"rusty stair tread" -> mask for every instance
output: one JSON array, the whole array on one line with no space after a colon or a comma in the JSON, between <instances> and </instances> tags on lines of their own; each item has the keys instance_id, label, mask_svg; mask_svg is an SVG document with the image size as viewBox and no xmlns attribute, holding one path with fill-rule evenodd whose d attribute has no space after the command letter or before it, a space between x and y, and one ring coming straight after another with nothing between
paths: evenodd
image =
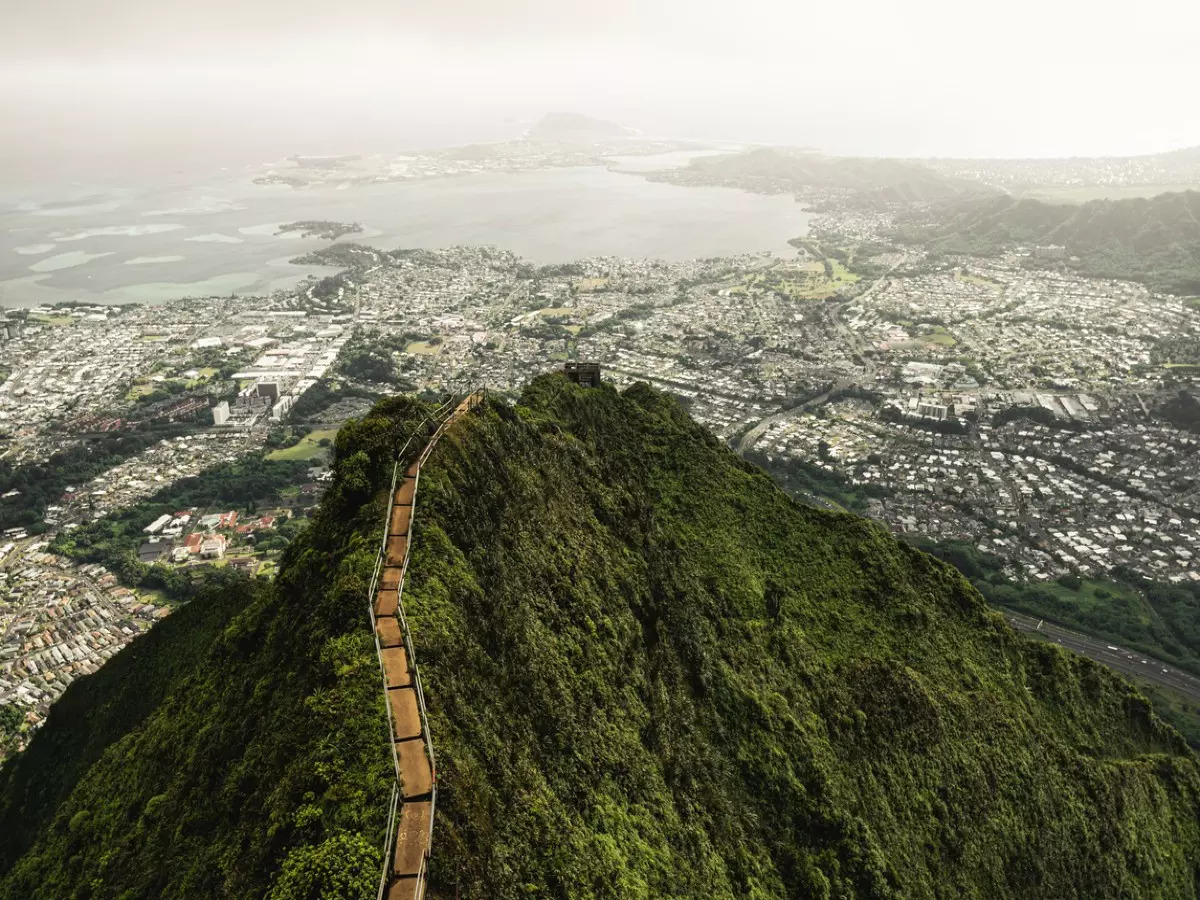
<instances>
[{"instance_id":1,"label":"rusty stair tread","mask_svg":"<svg viewBox=\"0 0 1200 900\"><path fill-rule=\"evenodd\" d=\"M387 687L403 687L411 684L411 673L409 668L406 650L403 646L395 646L382 649L382 657Z\"/></svg>"},{"instance_id":2,"label":"rusty stair tread","mask_svg":"<svg viewBox=\"0 0 1200 900\"><path fill-rule=\"evenodd\" d=\"M427 796L432 792L433 778L432 767L423 740L417 738L400 742L396 745L398 765L400 770L398 774L402 785L402 796L406 801Z\"/></svg>"},{"instance_id":3,"label":"rusty stair tread","mask_svg":"<svg viewBox=\"0 0 1200 900\"><path fill-rule=\"evenodd\" d=\"M415 487L415 478L407 474L399 481L393 497L393 506L412 506Z\"/></svg>"},{"instance_id":4,"label":"rusty stair tread","mask_svg":"<svg viewBox=\"0 0 1200 900\"><path fill-rule=\"evenodd\" d=\"M397 647L403 645L403 640L399 622L393 617L383 617L376 620L376 629L382 647Z\"/></svg>"},{"instance_id":5,"label":"rusty stair tread","mask_svg":"<svg viewBox=\"0 0 1200 900\"><path fill-rule=\"evenodd\" d=\"M403 565L408 544L408 537L401 535L394 535L387 538L386 553L386 566L393 567L399 568Z\"/></svg>"},{"instance_id":6,"label":"rusty stair tread","mask_svg":"<svg viewBox=\"0 0 1200 900\"><path fill-rule=\"evenodd\" d=\"M403 802L400 812L400 819L393 861L393 871L396 876L415 876L420 871L421 861L428 847L431 803L428 801Z\"/></svg>"},{"instance_id":7,"label":"rusty stair tread","mask_svg":"<svg viewBox=\"0 0 1200 900\"><path fill-rule=\"evenodd\" d=\"M382 589L377 592L375 611L376 617L390 617L395 616L398 608L398 591L394 589Z\"/></svg>"},{"instance_id":8,"label":"rusty stair tread","mask_svg":"<svg viewBox=\"0 0 1200 900\"><path fill-rule=\"evenodd\" d=\"M389 518L389 535L406 535L409 530L412 514L413 506L393 505Z\"/></svg>"},{"instance_id":9,"label":"rusty stair tread","mask_svg":"<svg viewBox=\"0 0 1200 900\"><path fill-rule=\"evenodd\" d=\"M398 741L421 736L421 723L416 693L414 687L398 687L388 689L388 699L391 706L394 732L393 738Z\"/></svg>"},{"instance_id":10,"label":"rusty stair tread","mask_svg":"<svg viewBox=\"0 0 1200 900\"><path fill-rule=\"evenodd\" d=\"M385 896L386 900L414 900L416 893L416 886L417 876L396 877L389 885Z\"/></svg>"}]
</instances>

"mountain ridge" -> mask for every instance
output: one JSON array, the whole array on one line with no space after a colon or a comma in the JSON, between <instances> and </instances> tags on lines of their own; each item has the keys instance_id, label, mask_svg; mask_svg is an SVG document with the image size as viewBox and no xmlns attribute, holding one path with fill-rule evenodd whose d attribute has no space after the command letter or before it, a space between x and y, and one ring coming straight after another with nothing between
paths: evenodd
<instances>
[{"instance_id":1,"label":"mountain ridge","mask_svg":"<svg viewBox=\"0 0 1200 900\"><path fill-rule=\"evenodd\" d=\"M1129 685L1093 663L1016 636L953 569L904 544L864 519L802 507L694 422L676 401L644 385L583 389L556 375L535 379L513 406L495 397L448 432L423 467L405 598L426 691L440 784L429 897L681 897L1194 896L1200 873L1200 772L1196 758ZM128 725L30 832L18 860L0 871L0 897L174 897L369 898L378 886L392 760L366 607L394 455L426 410L398 397L346 425L335 440L334 480L313 524L286 552L278 582L230 619L203 661L147 715ZM61 740L63 726L49 721L34 743ZM14 793L0 778L0 806Z\"/></svg>"},{"instance_id":2,"label":"mountain ridge","mask_svg":"<svg viewBox=\"0 0 1200 900\"><path fill-rule=\"evenodd\" d=\"M1036 199L1002 196L951 203L926 209L907 218L897 233L898 238L946 251L991 255L1020 244L1055 244L1064 246L1067 254L1079 259L1070 265L1089 275L1145 281L1158 288L1181 293L1200 292L1200 191L1187 191L1161 194L1156 197L1090 201L1082 204L1050 204Z\"/></svg>"}]
</instances>

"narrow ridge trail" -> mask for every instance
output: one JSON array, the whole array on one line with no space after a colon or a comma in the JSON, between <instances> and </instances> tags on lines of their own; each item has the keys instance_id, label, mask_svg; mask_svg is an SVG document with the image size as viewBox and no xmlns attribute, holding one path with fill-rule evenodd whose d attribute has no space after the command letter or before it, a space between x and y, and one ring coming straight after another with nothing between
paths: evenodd
<instances>
[{"instance_id":1,"label":"narrow ridge trail","mask_svg":"<svg viewBox=\"0 0 1200 900\"><path fill-rule=\"evenodd\" d=\"M425 422L441 420L417 458L400 473L400 465L408 446L401 450L394 470L386 529L371 589L371 612L387 703L396 777L390 808L387 848L391 850L380 885L379 897L389 900L421 900L425 893L437 791L436 762L428 727L423 688L403 604L403 587L409 559L411 532L421 468L443 435L460 418L484 400L484 391L470 392L445 416L449 402Z\"/></svg>"}]
</instances>

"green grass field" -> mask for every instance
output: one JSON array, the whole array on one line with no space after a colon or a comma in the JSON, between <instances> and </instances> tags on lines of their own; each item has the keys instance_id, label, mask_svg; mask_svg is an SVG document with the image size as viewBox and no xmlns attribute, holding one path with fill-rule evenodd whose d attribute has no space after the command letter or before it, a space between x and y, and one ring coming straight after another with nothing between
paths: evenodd
<instances>
[{"instance_id":1,"label":"green grass field","mask_svg":"<svg viewBox=\"0 0 1200 900\"><path fill-rule=\"evenodd\" d=\"M69 316L55 315L35 315L30 317L32 321L47 325L54 327L61 327L74 325L77 320Z\"/></svg>"},{"instance_id":2,"label":"green grass field","mask_svg":"<svg viewBox=\"0 0 1200 900\"><path fill-rule=\"evenodd\" d=\"M812 262L798 266L789 266L752 274L745 278L748 287L763 287L784 294L793 299L824 299L833 295L842 287L860 281L860 276L848 270L840 261L830 259L832 277L826 277L823 261ZM739 293L737 288L730 293Z\"/></svg>"},{"instance_id":3,"label":"green grass field","mask_svg":"<svg viewBox=\"0 0 1200 900\"><path fill-rule=\"evenodd\" d=\"M1063 600L1070 603L1081 611L1090 611L1110 607L1124 609L1129 617L1145 625L1151 622L1151 614L1149 608L1135 591L1115 582L1082 579L1080 589L1076 591L1055 581L1048 582L1042 586Z\"/></svg>"},{"instance_id":4,"label":"green grass field","mask_svg":"<svg viewBox=\"0 0 1200 900\"><path fill-rule=\"evenodd\" d=\"M337 433L337 429L316 430L307 435L296 444L292 446L276 450L266 456L267 460L309 460L326 453L326 448L319 446L319 441L326 438L332 441Z\"/></svg>"},{"instance_id":5,"label":"green grass field","mask_svg":"<svg viewBox=\"0 0 1200 900\"><path fill-rule=\"evenodd\" d=\"M415 341L408 344L405 348L405 352L414 355L423 355L430 356L437 355L441 350L442 344L432 345L426 341Z\"/></svg>"},{"instance_id":6,"label":"green grass field","mask_svg":"<svg viewBox=\"0 0 1200 900\"><path fill-rule=\"evenodd\" d=\"M937 332L930 334L921 336L921 341L928 344L933 344L945 347L952 347L957 345L957 339L945 332Z\"/></svg>"}]
</instances>

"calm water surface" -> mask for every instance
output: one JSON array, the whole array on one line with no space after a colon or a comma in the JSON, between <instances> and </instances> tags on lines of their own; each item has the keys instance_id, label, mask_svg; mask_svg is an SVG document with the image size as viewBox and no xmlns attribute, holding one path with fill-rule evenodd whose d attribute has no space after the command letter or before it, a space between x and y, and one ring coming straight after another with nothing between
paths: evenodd
<instances>
[{"instance_id":1,"label":"calm water surface","mask_svg":"<svg viewBox=\"0 0 1200 900\"><path fill-rule=\"evenodd\" d=\"M310 218L362 223L365 233L345 238L384 248L495 245L542 264L600 255L676 260L768 250L789 254L788 239L806 233L810 216L788 196L756 196L731 189L677 187L594 166L515 174L480 174L403 183L300 189L252 184L253 170L192 183L182 179L155 188L85 185L16 187L0 197L0 306L25 306L65 300L92 302L159 301L181 296L261 292L292 286L308 274L323 274L327 270L290 264L291 259L328 242L276 234L278 224ZM678 153L663 157L661 167L687 162ZM643 158L632 163L642 170L659 167Z\"/></svg>"}]
</instances>

